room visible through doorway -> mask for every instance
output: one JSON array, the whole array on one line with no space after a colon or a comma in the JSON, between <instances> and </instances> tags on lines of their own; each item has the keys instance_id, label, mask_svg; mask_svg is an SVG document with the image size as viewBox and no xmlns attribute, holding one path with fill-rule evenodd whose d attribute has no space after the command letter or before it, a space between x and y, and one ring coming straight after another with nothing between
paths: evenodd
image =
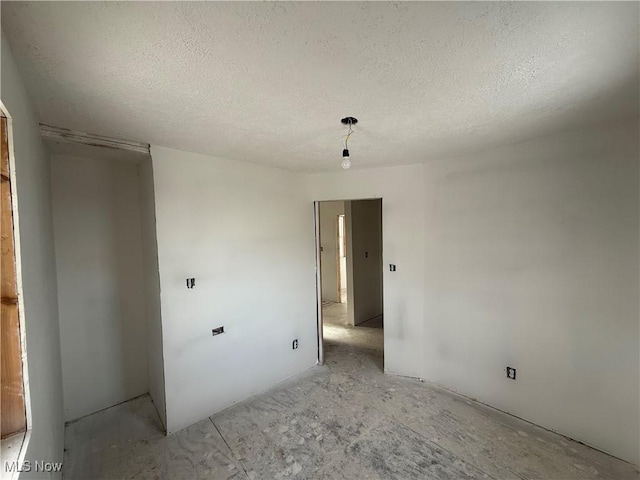
<instances>
[{"instance_id":1,"label":"room visible through doorway","mask_svg":"<svg viewBox=\"0 0 640 480\"><path fill-rule=\"evenodd\" d=\"M317 202L316 209L318 280L318 351L319 363L332 363L344 361L356 351L374 367L383 370L384 365L383 350L384 345L383 330L382 209L382 199L367 199L363 200L346 200Z\"/></svg>"}]
</instances>

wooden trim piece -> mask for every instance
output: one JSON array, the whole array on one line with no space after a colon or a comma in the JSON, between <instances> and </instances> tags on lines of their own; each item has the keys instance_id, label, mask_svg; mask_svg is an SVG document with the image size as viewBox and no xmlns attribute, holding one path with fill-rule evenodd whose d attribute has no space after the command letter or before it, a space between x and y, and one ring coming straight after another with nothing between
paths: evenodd
<instances>
[{"instance_id":1,"label":"wooden trim piece","mask_svg":"<svg viewBox=\"0 0 640 480\"><path fill-rule=\"evenodd\" d=\"M1 259L0 290L2 299L17 299L16 268L15 262L13 230L13 225L10 181L3 179L1 183L0 196L2 210L0 227L1 237Z\"/></svg>"},{"instance_id":2,"label":"wooden trim piece","mask_svg":"<svg viewBox=\"0 0 640 480\"><path fill-rule=\"evenodd\" d=\"M2 381L1 396L2 407L1 426L1 438L26 430L26 415L24 399L24 388L22 374L22 366L20 352L20 337L18 304L9 305L2 303L1 308L1 335L2 349L0 355Z\"/></svg>"},{"instance_id":3,"label":"wooden trim piece","mask_svg":"<svg viewBox=\"0 0 640 480\"><path fill-rule=\"evenodd\" d=\"M0 173L3 179L9 180L10 179L8 143L8 134L7 121L6 117L2 116L1 118L2 126L0 133L1 150L0 161Z\"/></svg>"},{"instance_id":4,"label":"wooden trim piece","mask_svg":"<svg viewBox=\"0 0 640 480\"><path fill-rule=\"evenodd\" d=\"M9 179L9 163L7 118L0 118L0 125L2 176L0 195L1 268L1 278L0 289L1 303L0 368L2 413L1 418L1 438L26 430L26 417L23 376L18 297L11 189L11 183Z\"/></svg>"},{"instance_id":5,"label":"wooden trim piece","mask_svg":"<svg viewBox=\"0 0 640 480\"><path fill-rule=\"evenodd\" d=\"M70 143L78 143L91 146L114 149L125 150L142 154L150 154L150 144L118 139L89 133L75 131L68 129L56 127L44 124L40 124L41 138Z\"/></svg>"}]
</instances>

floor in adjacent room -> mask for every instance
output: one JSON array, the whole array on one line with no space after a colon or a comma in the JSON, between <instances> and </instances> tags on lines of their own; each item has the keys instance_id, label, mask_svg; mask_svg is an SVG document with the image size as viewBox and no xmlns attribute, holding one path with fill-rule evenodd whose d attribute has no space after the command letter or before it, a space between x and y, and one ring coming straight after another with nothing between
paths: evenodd
<instances>
[{"instance_id":1,"label":"floor in adjacent room","mask_svg":"<svg viewBox=\"0 0 640 480\"><path fill-rule=\"evenodd\" d=\"M382 328L349 327L344 324L345 305L335 304L325 306L325 367L316 367L269 390L168 437L160 433L160 423L150 398L145 396L81 419L67 425L64 479L276 479L285 478L370 479L460 479L471 478L518 479L639 479L640 474L634 466L593 449L432 385L413 379L384 374L382 370Z\"/></svg>"}]
</instances>

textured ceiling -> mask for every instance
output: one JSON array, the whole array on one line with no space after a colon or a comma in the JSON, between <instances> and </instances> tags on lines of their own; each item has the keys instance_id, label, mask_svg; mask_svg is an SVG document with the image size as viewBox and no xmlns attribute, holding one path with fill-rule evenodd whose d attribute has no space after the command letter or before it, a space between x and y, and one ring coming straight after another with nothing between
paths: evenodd
<instances>
[{"instance_id":1,"label":"textured ceiling","mask_svg":"<svg viewBox=\"0 0 640 480\"><path fill-rule=\"evenodd\" d=\"M43 123L67 128L257 163L307 171L339 169L343 129L339 119L350 114L361 120L349 144L354 167L417 163L436 157L448 157L520 141L564 129L638 116L639 54L639 3L528 2L524 3L347 3L27 2L2 2L2 23Z\"/></svg>"}]
</instances>

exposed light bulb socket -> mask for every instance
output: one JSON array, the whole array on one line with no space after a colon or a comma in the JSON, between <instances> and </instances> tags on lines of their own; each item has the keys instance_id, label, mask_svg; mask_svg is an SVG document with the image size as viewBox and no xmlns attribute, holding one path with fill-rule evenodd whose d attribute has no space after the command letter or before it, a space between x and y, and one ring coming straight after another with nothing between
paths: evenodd
<instances>
[{"instance_id":1,"label":"exposed light bulb socket","mask_svg":"<svg viewBox=\"0 0 640 480\"><path fill-rule=\"evenodd\" d=\"M343 158L348 158L349 156L349 150L347 149L343 149Z\"/></svg>"}]
</instances>

